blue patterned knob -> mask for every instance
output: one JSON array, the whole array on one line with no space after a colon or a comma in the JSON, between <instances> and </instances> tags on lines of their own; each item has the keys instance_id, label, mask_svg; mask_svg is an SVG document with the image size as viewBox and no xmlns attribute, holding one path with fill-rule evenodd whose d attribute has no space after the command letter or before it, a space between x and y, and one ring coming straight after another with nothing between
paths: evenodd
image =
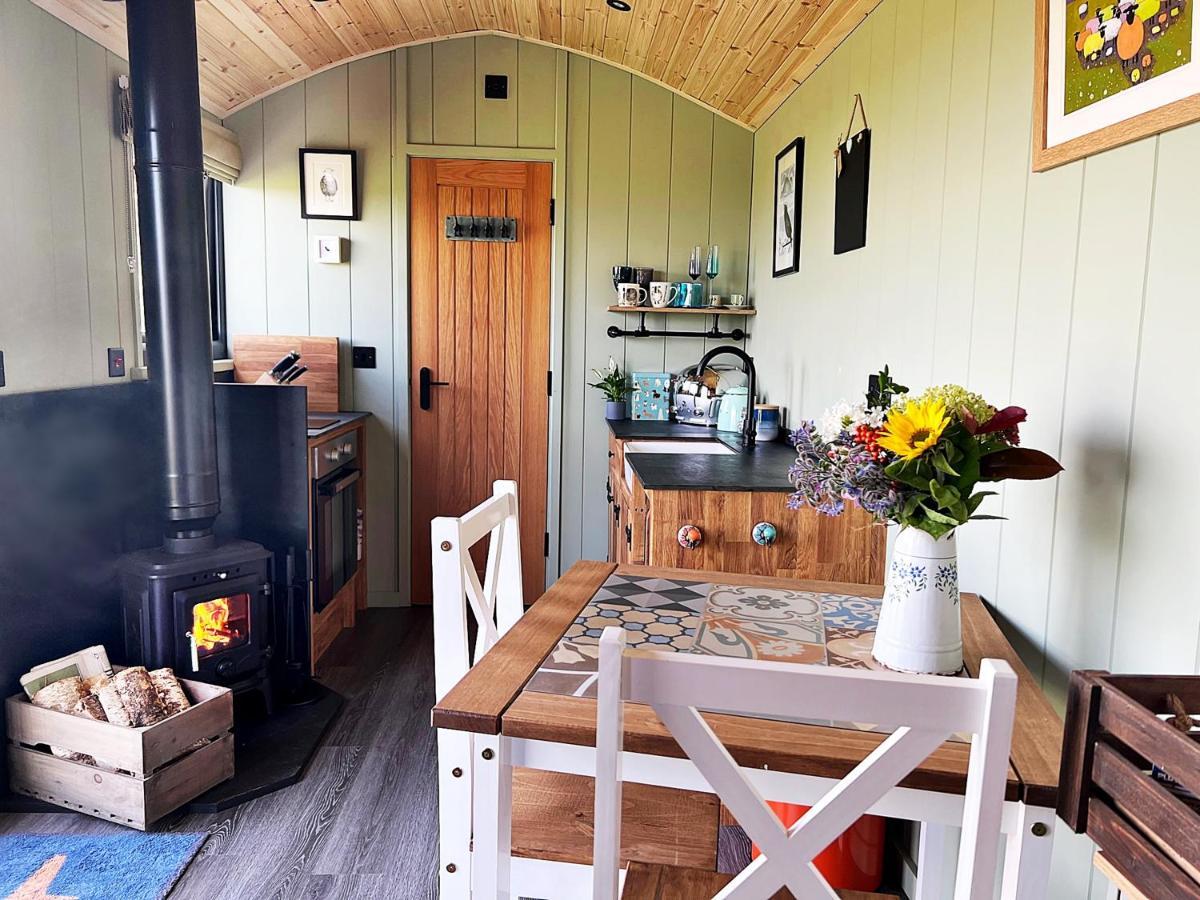
<instances>
[{"instance_id":1,"label":"blue patterned knob","mask_svg":"<svg viewBox=\"0 0 1200 900\"><path fill-rule=\"evenodd\" d=\"M701 531L697 526L690 524L682 526L677 533L677 540L681 547L687 550L696 550L704 539Z\"/></svg>"},{"instance_id":2,"label":"blue patterned knob","mask_svg":"<svg viewBox=\"0 0 1200 900\"><path fill-rule=\"evenodd\" d=\"M764 546L769 546L774 544L778 536L778 532L776 527L773 523L767 522L759 522L752 528L752 538L757 545Z\"/></svg>"}]
</instances>

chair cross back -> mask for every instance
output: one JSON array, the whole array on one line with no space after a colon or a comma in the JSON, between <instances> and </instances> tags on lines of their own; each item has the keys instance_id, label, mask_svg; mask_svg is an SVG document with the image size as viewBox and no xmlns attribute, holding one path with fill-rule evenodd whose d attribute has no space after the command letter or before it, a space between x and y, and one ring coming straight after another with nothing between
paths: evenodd
<instances>
[{"instance_id":1,"label":"chair cross back","mask_svg":"<svg viewBox=\"0 0 1200 900\"><path fill-rule=\"evenodd\" d=\"M971 732L972 737L954 900L981 900L992 897L1017 685L1016 676L1005 661L983 660L978 679L907 675L785 663L724 659L670 652L626 649L623 630L611 626L601 635L597 716L597 763L594 850L594 899L613 900L618 896L623 700L648 704L762 853L715 897L759 900L786 886L796 898L838 897L811 861L954 733ZM785 719L801 718L869 722L896 730L789 829L782 825L700 713L699 709Z\"/></svg>"},{"instance_id":2,"label":"chair cross back","mask_svg":"<svg viewBox=\"0 0 1200 900\"><path fill-rule=\"evenodd\" d=\"M493 495L460 518L438 517L431 522L435 647L435 691L439 701L523 614L523 591L520 561L520 539L516 481L495 481ZM490 535L490 542L484 580L481 585L470 551L472 547ZM468 607L478 628L473 655L468 650Z\"/></svg>"}]
</instances>

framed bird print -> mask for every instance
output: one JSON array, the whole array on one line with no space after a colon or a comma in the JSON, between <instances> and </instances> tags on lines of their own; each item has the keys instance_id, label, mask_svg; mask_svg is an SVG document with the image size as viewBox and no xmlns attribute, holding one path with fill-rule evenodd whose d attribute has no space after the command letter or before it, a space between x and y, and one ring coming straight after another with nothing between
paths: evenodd
<instances>
[{"instance_id":1,"label":"framed bird print","mask_svg":"<svg viewBox=\"0 0 1200 900\"><path fill-rule=\"evenodd\" d=\"M799 137L778 153L775 160L773 262L773 278L798 271L801 228L803 170L804 160L804 139Z\"/></svg>"},{"instance_id":2,"label":"framed bird print","mask_svg":"<svg viewBox=\"0 0 1200 900\"><path fill-rule=\"evenodd\" d=\"M1195 121L1200 120L1200 17L1194 9L1197 0L1036 0L1035 99L1033 170L1044 170Z\"/></svg>"},{"instance_id":3,"label":"framed bird print","mask_svg":"<svg viewBox=\"0 0 1200 900\"><path fill-rule=\"evenodd\" d=\"M301 217L307 219L359 220L360 216L357 177L357 152L353 150L332 150L303 148L299 150Z\"/></svg>"}]
</instances>

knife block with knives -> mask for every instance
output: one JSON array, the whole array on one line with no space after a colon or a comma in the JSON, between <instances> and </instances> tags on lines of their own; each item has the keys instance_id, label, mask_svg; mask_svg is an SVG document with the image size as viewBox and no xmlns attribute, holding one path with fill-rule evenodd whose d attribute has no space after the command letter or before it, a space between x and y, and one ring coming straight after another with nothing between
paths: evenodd
<instances>
[{"instance_id":1,"label":"knife block with knives","mask_svg":"<svg viewBox=\"0 0 1200 900\"><path fill-rule=\"evenodd\" d=\"M303 385L308 389L308 408L310 412L336 412L340 410L339 394L340 374L338 338L334 337L267 335L235 335L232 339L234 380L239 383L278 385Z\"/></svg>"}]
</instances>

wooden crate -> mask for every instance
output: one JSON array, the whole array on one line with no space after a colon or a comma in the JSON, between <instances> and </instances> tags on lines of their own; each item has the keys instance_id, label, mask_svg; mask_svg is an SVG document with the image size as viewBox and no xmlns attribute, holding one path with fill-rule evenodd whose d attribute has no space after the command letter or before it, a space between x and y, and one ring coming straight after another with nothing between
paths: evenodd
<instances>
[{"instance_id":1,"label":"wooden crate","mask_svg":"<svg viewBox=\"0 0 1200 900\"><path fill-rule=\"evenodd\" d=\"M1069 688L1057 814L1077 833L1086 833L1099 845L1108 864L1146 896L1188 900L1200 900L1200 803L1171 791L1149 773L1156 764L1196 797L1200 797L1200 747L1195 738L1168 725L1159 715L1171 713L1167 695L1179 697L1192 715L1200 714L1200 676L1116 675L1098 671L1072 672Z\"/></svg>"},{"instance_id":2,"label":"wooden crate","mask_svg":"<svg viewBox=\"0 0 1200 900\"><path fill-rule=\"evenodd\" d=\"M131 728L33 706L23 693L6 700L10 790L77 811L143 830L163 816L233 775L233 694L226 688L183 679L179 680L194 706L149 727ZM51 755L46 745L87 754L121 771L115 772Z\"/></svg>"}]
</instances>

